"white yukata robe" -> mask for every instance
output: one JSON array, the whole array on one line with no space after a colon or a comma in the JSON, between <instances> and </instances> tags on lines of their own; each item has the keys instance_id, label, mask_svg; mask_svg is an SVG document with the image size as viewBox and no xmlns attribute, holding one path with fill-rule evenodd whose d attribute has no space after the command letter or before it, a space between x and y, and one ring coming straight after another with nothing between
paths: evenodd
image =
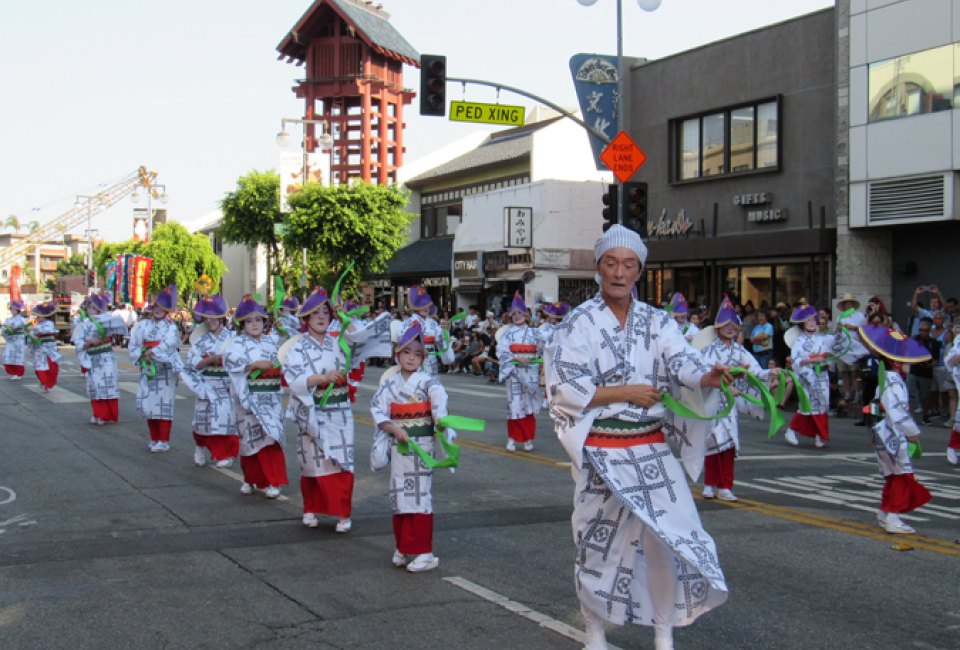
<instances>
[{"instance_id":1,"label":"white yukata robe","mask_svg":"<svg viewBox=\"0 0 960 650\"><path fill-rule=\"evenodd\" d=\"M22 315L18 315L9 317L4 323L3 328L3 333L5 340L5 348L3 358L3 365L9 365L21 366L25 365L25 353L26 343L25 330L26 322Z\"/></svg>"},{"instance_id":2,"label":"white yukata robe","mask_svg":"<svg viewBox=\"0 0 960 650\"><path fill-rule=\"evenodd\" d=\"M536 352L524 354L529 358L543 358L543 348L538 329L526 326L509 325L497 345L497 355L499 362L499 381L506 381L507 419L512 420L522 419L529 415L538 414L544 400L539 385L540 364L519 365L512 362L518 354L510 347L520 345L536 347Z\"/></svg>"},{"instance_id":3,"label":"white yukata robe","mask_svg":"<svg viewBox=\"0 0 960 650\"><path fill-rule=\"evenodd\" d=\"M46 371L50 369L50 362L59 363L63 357L58 348L56 337L58 330L54 322L50 320L38 321L31 331L35 336L48 335L39 345L31 342L34 356L34 367L36 371ZM53 334L53 338L48 337Z\"/></svg>"},{"instance_id":4,"label":"white yukata robe","mask_svg":"<svg viewBox=\"0 0 960 650\"><path fill-rule=\"evenodd\" d=\"M131 334L128 347L131 362L136 366L140 366L140 376L136 400L136 408L146 420L174 420L176 392L182 367L182 361L179 354L180 335L177 326L168 318L159 319L149 318L140 321ZM144 346L152 342L158 342L156 346L151 348L153 353L153 364L156 369L156 374L152 379L148 377L149 363L141 366L139 362L144 350Z\"/></svg>"},{"instance_id":5,"label":"white yukata robe","mask_svg":"<svg viewBox=\"0 0 960 650\"><path fill-rule=\"evenodd\" d=\"M275 325L274 328L279 339L280 345L299 333L301 324L299 319L293 314L284 312L280 314L278 321L286 331L286 335L281 332L279 327Z\"/></svg>"},{"instance_id":6,"label":"white yukata robe","mask_svg":"<svg viewBox=\"0 0 960 650\"><path fill-rule=\"evenodd\" d=\"M224 367L230 377L241 456L252 456L275 442L283 445L283 425L281 395L279 381L248 380L247 366L257 361L266 360L273 364L278 362L278 348L276 337L262 335L258 340L242 333L229 340L224 357Z\"/></svg>"},{"instance_id":7,"label":"white yukata robe","mask_svg":"<svg viewBox=\"0 0 960 650\"><path fill-rule=\"evenodd\" d=\"M688 322L680 327L682 333L684 337L687 342L691 342L696 335L700 332L700 328L696 325L692 323Z\"/></svg>"},{"instance_id":8,"label":"white yukata robe","mask_svg":"<svg viewBox=\"0 0 960 650\"><path fill-rule=\"evenodd\" d=\"M881 395L879 385L875 398L880 400L885 413L884 418L873 427L873 443L881 473L884 477L895 474L913 474L913 468L909 454L907 438L920 435L920 430L913 418L910 407L908 390L905 383L898 373L891 371L886 374L886 387Z\"/></svg>"},{"instance_id":9,"label":"white yukata robe","mask_svg":"<svg viewBox=\"0 0 960 650\"><path fill-rule=\"evenodd\" d=\"M953 366L948 365L951 359L960 357L960 339L955 339L950 349L944 357L944 363L947 367L958 389L960 389L960 363ZM958 406L954 418L955 424L960 424L960 401L958 401Z\"/></svg>"},{"instance_id":10,"label":"white yukata robe","mask_svg":"<svg viewBox=\"0 0 960 650\"><path fill-rule=\"evenodd\" d=\"M111 341L84 350L86 343L100 340L116 333L111 328L112 320L110 314L98 314L92 317L83 319L76 325L73 338L77 347L78 360L82 349L84 360L80 363L89 370L86 375L87 394L90 400L100 400L119 399L117 360ZM96 323L101 324L99 329Z\"/></svg>"},{"instance_id":11,"label":"white yukata robe","mask_svg":"<svg viewBox=\"0 0 960 650\"><path fill-rule=\"evenodd\" d=\"M862 312L857 311L852 314L839 320L839 325L851 327L853 330L847 330L849 337L841 331L836 334L837 342L836 340L837 354L843 353L839 359L850 366L860 360L869 356L869 352L864 346L858 334L857 329L866 323L866 315Z\"/></svg>"},{"instance_id":12,"label":"white yukata robe","mask_svg":"<svg viewBox=\"0 0 960 650\"><path fill-rule=\"evenodd\" d=\"M181 376L184 383L196 396L192 426L193 432L202 435L237 435L237 416L231 396L231 382L228 374L223 366L208 366L198 370L198 365L205 357L224 354L227 342L232 338L231 332L224 327L215 335L207 331L189 349Z\"/></svg>"},{"instance_id":13,"label":"white yukata robe","mask_svg":"<svg viewBox=\"0 0 960 650\"><path fill-rule=\"evenodd\" d=\"M711 420L711 434L707 441L706 455L717 454L731 448L739 450L740 446L739 442L738 411L743 411L759 419L763 416L764 410L748 402L740 397L736 397L736 406L727 417ZM709 367L719 364L730 366L746 367L748 371L762 380L769 381L770 369L761 369L754 356L735 340L729 344L718 338L700 351L705 364ZM737 377L733 386L741 393L755 397L759 397L758 391L750 388L745 377ZM721 395L720 402L721 411L726 408L726 397Z\"/></svg>"},{"instance_id":14,"label":"white yukata robe","mask_svg":"<svg viewBox=\"0 0 960 650\"><path fill-rule=\"evenodd\" d=\"M425 346L425 356L421 370L434 377L439 376L439 366L441 362L446 365L452 365L455 361L455 354L452 344L448 344L442 329L437 321L429 317L424 317L414 313L403 322L400 331L404 333L415 320L421 325Z\"/></svg>"},{"instance_id":15,"label":"white yukata robe","mask_svg":"<svg viewBox=\"0 0 960 650\"><path fill-rule=\"evenodd\" d=\"M384 381L371 400L371 412L375 426L391 420L391 404L428 403L432 425L448 414L448 395L438 379L418 370L405 381L399 371ZM406 454L401 454L397 449L397 440L389 435L390 461L390 503L395 514L432 514L432 470L426 467L420 457L411 450ZM428 454L440 459L444 456L442 446L436 444L433 436L420 436L415 438L416 443ZM448 429L445 434L449 441L453 436L453 431Z\"/></svg>"},{"instance_id":16,"label":"white yukata robe","mask_svg":"<svg viewBox=\"0 0 960 650\"><path fill-rule=\"evenodd\" d=\"M837 339L832 335L826 335L815 333L802 332L797 338L791 350L792 368L800 381L803 388L809 396L811 408L810 412L798 410L801 415L818 415L828 413L830 401L829 388L829 375L826 363L821 364L821 372L817 374L815 365L801 365L801 361L805 360L814 355L832 354Z\"/></svg>"},{"instance_id":17,"label":"white yukata robe","mask_svg":"<svg viewBox=\"0 0 960 650\"><path fill-rule=\"evenodd\" d=\"M623 329L599 293L572 311L558 328L545 354L548 393L558 436L573 460L572 473L576 483L572 522L577 554L575 569L578 596L582 605L607 621L618 623L686 625L727 600L727 588L712 538L703 530L685 477L667 442L620 448L585 447L584 443L596 419L614 418L633 423L658 425L680 445L683 462L694 481L701 470L709 423L672 417L660 401L648 409L624 402L602 407L588 407L597 386L648 384L669 392L691 406L701 394L699 381L708 370L697 351L687 344L673 318L664 311L633 299ZM714 406L702 406L701 412L716 412Z\"/></svg>"}]
</instances>

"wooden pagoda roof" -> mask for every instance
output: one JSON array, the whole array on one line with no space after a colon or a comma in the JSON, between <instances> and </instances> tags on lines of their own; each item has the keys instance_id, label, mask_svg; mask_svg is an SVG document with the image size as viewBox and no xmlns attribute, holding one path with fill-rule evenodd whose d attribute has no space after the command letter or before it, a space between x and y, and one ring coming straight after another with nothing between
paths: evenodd
<instances>
[{"instance_id":1,"label":"wooden pagoda roof","mask_svg":"<svg viewBox=\"0 0 960 650\"><path fill-rule=\"evenodd\" d=\"M305 61L309 43L318 31L318 27L331 21L330 11L341 17L355 32L360 39L375 51L388 57L419 68L420 55L390 23L388 14L382 10L381 5L363 0L315 0L277 47L281 57L299 64Z\"/></svg>"}]
</instances>

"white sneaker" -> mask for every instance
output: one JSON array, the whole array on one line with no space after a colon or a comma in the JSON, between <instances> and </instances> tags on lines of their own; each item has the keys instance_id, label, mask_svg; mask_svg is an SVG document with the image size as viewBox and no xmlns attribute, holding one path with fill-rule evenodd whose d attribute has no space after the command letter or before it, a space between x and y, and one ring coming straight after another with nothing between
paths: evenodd
<instances>
[{"instance_id":1,"label":"white sneaker","mask_svg":"<svg viewBox=\"0 0 960 650\"><path fill-rule=\"evenodd\" d=\"M506 444L506 450L509 451L516 451L516 444L514 440L510 439L509 439Z\"/></svg>"},{"instance_id":2,"label":"white sneaker","mask_svg":"<svg viewBox=\"0 0 960 650\"><path fill-rule=\"evenodd\" d=\"M951 448L947 448L946 456L948 464L954 465L958 465L958 454L956 449Z\"/></svg>"},{"instance_id":3,"label":"white sneaker","mask_svg":"<svg viewBox=\"0 0 960 650\"><path fill-rule=\"evenodd\" d=\"M889 515L885 527L886 532L892 534L912 534L916 532L915 529L908 525L897 517L895 520Z\"/></svg>"},{"instance_id":4,"label":"white sneaker","mask_svg":"<svg viewBox=\"0 0 960 650\"><path fill-rule=\"evenodd\" d=\"M311 528L317 528L319 521L317 515L314 513L304 513L302 520L304 526Z\"/></svg>"},{"instance_id":5,"label":"white sneaker","mask_svg":"<svg viewBox=\"0 0 960 650\"><path fill-rule=\"evenodd\" d=\"M532 451L534 450L534 446L533 442L528 442L524 443L523 447L525 451Z\"/></svg>"},{"instance_id":6,"label":"white sneaker","mask_svg":"<svg viewBox=\"0 0 960 650\"><path fill-rule=\"evenodd\" d=\"M216 462L216 467L221 468L228 468L232 466L233 462L233 458L227 458Z\"/></svg>"},{"instance_id":7,"label":"white sneaker","mask_svg":"<svg viewBox=\"0 0 960 650\"><path fill-rule=\"evenodd\" d=\"M716 497L716 490L715 486L705 485L702 492L702 497L705 499L712 499Z\"/></svg>"},{"instance_id":8,"label":"white sneaker","mask_svg":"<svg viewBox=\"0 0 960 650\"><path fill-rule=\"evenodd\" d=\"M280 496L280 490L278 487L270 485L272 486L268 486L264 492L265 497L269 499L274 499Z\"/></svg>"},{"instance_id":9,"label":"white sneaker","mask_svg":"<svg viewBox=\"0 0 960 650\"><path fill-rule=\"evenodd\" d=\"M98 418L94 417L96 416L91 416L90 420L90 424L96 425L97 423L98 425Z\"/></svg>"},{"instance_id":10,"label":"white sneaker","mask_svg":"<svg viewBox=\"0 0 960 650\"><path fill-rule=\"evenodd\" d=\"M352 528L352 523L351 519L340 519L336 525L335 530L336 533L344 534L349 532Z\"/></svg>"},{"instance_id":11,"label":"white sneaker","mask_svg":"<svg viewBox=\"0 0 960 650\"><path fill-rule=\"evenodd\" d=\"M877 521L880 528L886 529L887 521L887 513L883 511L877 511Z\"/></svg>"},{"instance_id":12,"label":"white sneaker","mask_svg":"<svg viewBox=\"0 0 960 650\"><path fill-rule=\"evenodd\" d=\"M399 550L395 550L392 559L392 563L394 567L401 568L408 564L408 560L406 555L400 553Z\"/></svg>"},{"instance_id":13,"label":"white sneaker","mask_svg":"<svg viewBox=\"0 0 960 650\"><path fill-rule=\"evenodd\" d=\"M439 560L433 553L419 554L413 561L408 564L406 568L408 572L422 572L436 569L439 563Z\"/></svg>"},{"instance_id":14,"label":"white sneaker","mask_svg":"<svg viewBox=\"0 0 960 650\"><path fill-rule=\"evenodd\" d=\"M196 466L201 467L206 466L206 460L203 448L196 446L194 454L194 462Z\"/></svg>"},{"instance_id":15,"label":"white sneaker","mask_svg":"<svg viewBox=\"0 0 960 650\"><path fill-rule=\"evenodd\" d=\"M738 499L731 490L727 489L720 489L717 494L717 498L721 500L732 502L738 501Z\"/></svg>"},{"instance_id":16,"label":"white sneaker","mask_svg":"<svg viewBox=\"0 0 960 650\"><path fill-rule=\"evenodd\" d=\"M241 486L240 490L243 495L249 495L253 494L253 487L251 484L244 482Z\"/></svg>"},{"instance_id":17,"label":"white sneaker","mask_svg":"<svg viewBox=\"0 0 960 650\"><path fill-rule=\"evenodd\" d=\"M825 441L818 435L815 438L815 447L818 448L823 448L827 446Z\"/></svg>"},{"instance_id":18,"label":"white sneaker","mask_svg":"<svg viewBox=\"0 0 960 650\"><path fill-rule=\"evenodd\" d=\"M792 446L798 446L799 443L796 434L793 430L788 428L785 434L785 439L788 444Z\"/></svg>"},{"instance_id":19,"label":"white sneaker","mask_svg":"<svg viewBox=\"0 0 960 650\"><path fill-rule=\"evenodd\" d=\"M157 441L155 451L162 452L167 452L170 448L169 443L165 441Z\"/></svg>"},{"instance_id":20,"label":"white sneaker","mask_svg":"<svg viewBox=\"0 0 960 650\"><path fill-rule=\"evenodd\" d=\"M148 448L151 453L161 452L163 450L159 446L159 441L150 441Z\"/></svg>"}]
</instances>

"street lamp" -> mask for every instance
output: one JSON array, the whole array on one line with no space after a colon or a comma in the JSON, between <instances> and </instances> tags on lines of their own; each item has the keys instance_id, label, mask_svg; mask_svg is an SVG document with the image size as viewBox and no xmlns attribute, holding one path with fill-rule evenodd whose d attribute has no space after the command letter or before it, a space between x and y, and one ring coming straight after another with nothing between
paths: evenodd
<instances>
[{"instance_id":1,"label":"street lamp","mask_svg":"<svg viewBox=\"0 0 960 650\"><path fill-rule=\"evenodd\" d=\"M286 128L287 123L295 123L303 125L302 154L302 188L306 185L309 168L308 161L308 125L321 125L321 135L317 138L317 142L322 152L331 152L335 138L328 131L329 126L327 121L323 119L293 118L281 118L281 130L276 136L276 144L283 149L291 143L291 137ZM307 250L305 246L302 250L302 273L300 279L300 286L305 292L307 287Z\"/></svg>"},{"instance_id":2,"label":"street lamp","mask_svg":"<svg viewBox=\"0 0 960 650\"><path fill-rule=\"evenodd\" d=\"M169 200L165 185L153 183L151 179L148 178L135 188L130 198L132 203L137 204L141 201L141 188L147 199L147 220L145 237L145 241L149 241L152 233L154 215L153 204L153 199L157 199L161 204L166 204Z\"/></svg>"}]
</instances>

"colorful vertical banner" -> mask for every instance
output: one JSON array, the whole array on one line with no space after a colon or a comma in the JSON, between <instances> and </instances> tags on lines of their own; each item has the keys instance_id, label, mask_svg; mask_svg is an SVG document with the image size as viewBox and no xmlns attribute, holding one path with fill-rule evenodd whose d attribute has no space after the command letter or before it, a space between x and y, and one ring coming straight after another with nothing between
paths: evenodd
<instances>
[{"instance_id":1,"label":"colorful vertical banner","mask_svg":"<svg viewBox=\"0 0 960 650\"><path fill-rule=\"evenodd\" d=\"M134 263L135 271L135 279L133 284L132 297L131 303L137 308L141 308L146 304L147 300L149 281L153 260L147 257L137 256Z\"/></svg>"},{"instance_id":2,"label":"colorful vertical banner","mask_svg":"<svg viewBox=\"0 0 960 650\"><path fill-rule=\"evenodd\" d=\"M21 268L19 265L14 265L10 267L9 282L9 291L10 301L21 301L21 296L20 286Z\"/></svg>"},{"instance_id":3,"label":"colorful vertical banner","mask_svg":"<svg viewBox=\"0 0 960 650\"><path fill-rule=\"evenodd\" d=\"M113 292L116 282L117 266L117 262L109 262L106 267L106 287L107 291Z\"/></svg>"},{"instance_id":4,"label":"colorful vertical banner","mask_svg":"<svg viewBox=\"0 0 960 650\"><path fill-rule=\"evenodd\" d=\"M618 112L620 107L619 86L619 72L616 57L611 55L588 54L580 53L570 58L570 67L583 119L589 125L612 140L618 134ZM597 170L608 170L607 165L601 161L600 154L607 144L591 132L589 136Z\"/></svg>"},{"instance_id":5,"label":"colorful vertical banner","mask_svg":"<svg viewBox=\"0 0 960 650\"><path fill-rule=\"evenodd\" d=\"M125 274L124 297L126 302L133 302L133 288L135 284L135 260L137 256L131 253L124 254L125 260Z\"/></svg>"}]
</instances>

